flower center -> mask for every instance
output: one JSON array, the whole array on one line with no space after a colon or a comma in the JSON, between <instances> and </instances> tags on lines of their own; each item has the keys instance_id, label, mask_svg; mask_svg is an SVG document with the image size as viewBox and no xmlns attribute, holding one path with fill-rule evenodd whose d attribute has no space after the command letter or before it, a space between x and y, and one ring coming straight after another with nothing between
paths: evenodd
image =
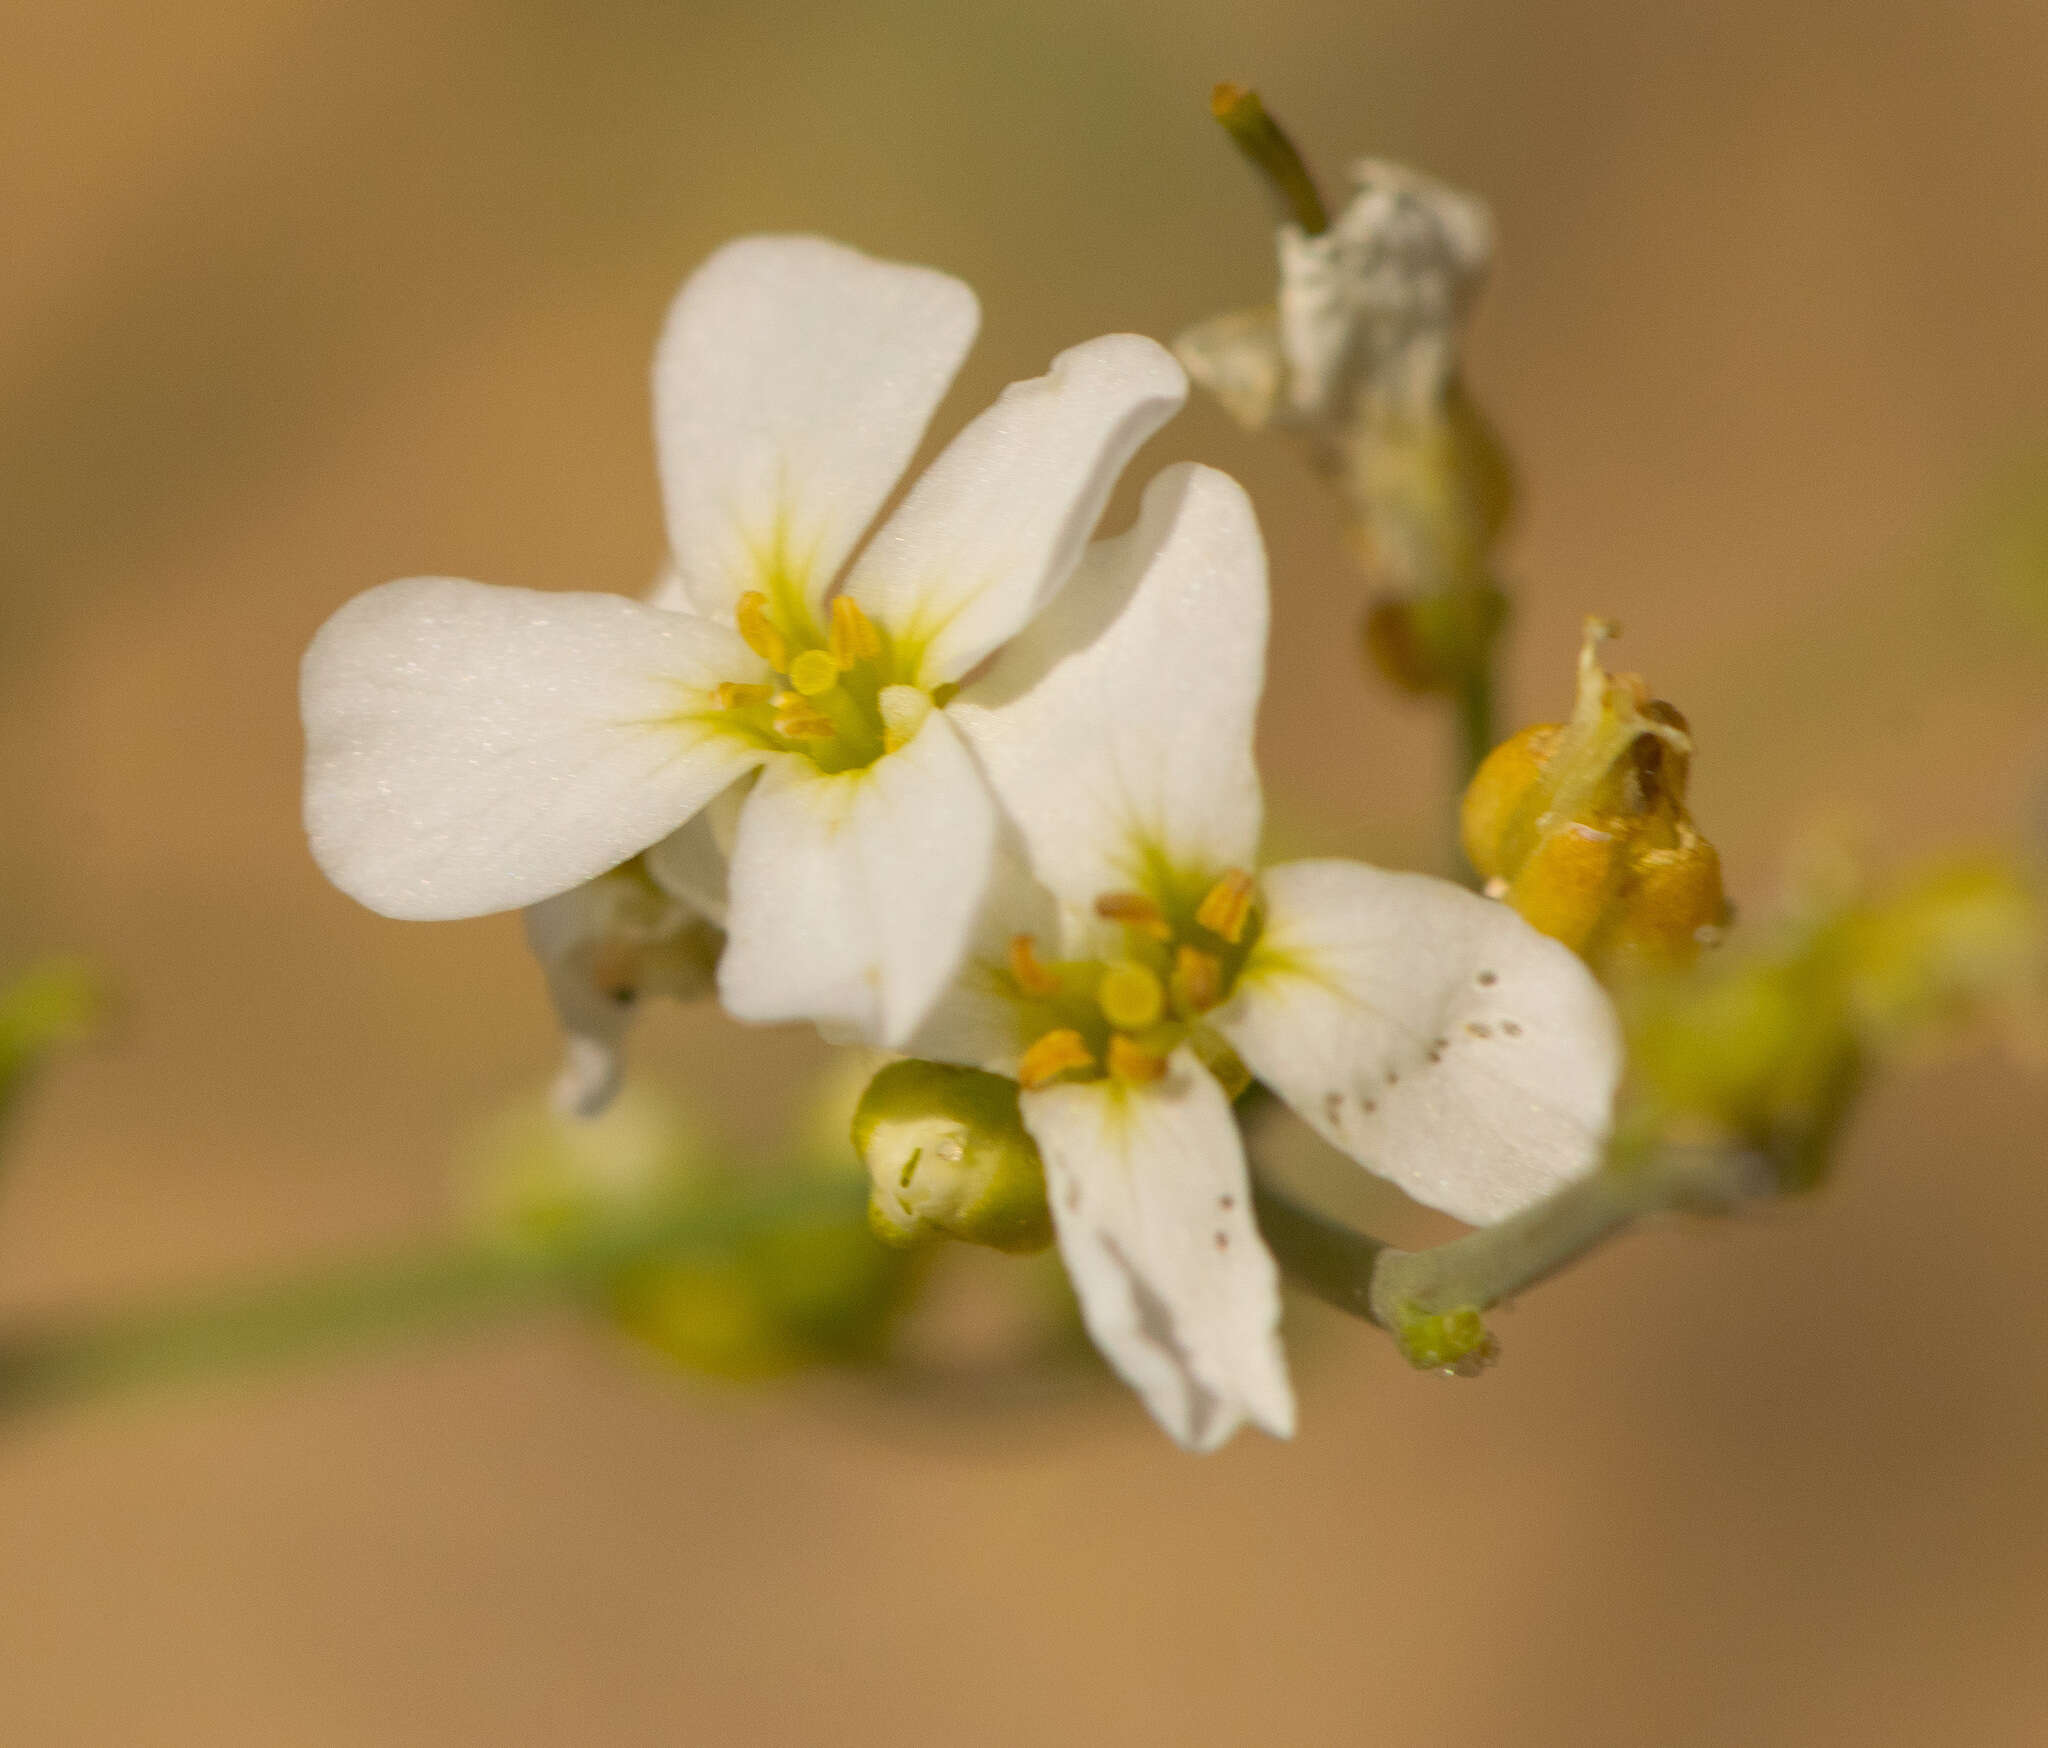
<instances>
[{"instance_id":1,"label":"flower center","mask_svg":"<svg viewBox=\"0 0 2048 1748\"><path fill-rule=\"evenodd\" d=\"M1032 935L1013 937L1004 974L1029 1042L1020 1061L1018 1081L1028 1091L1062 1080L1114 1079L1140 1085L1162 1077L1171 1053L1189 1042L1234 1095L1249 1079L1228 1046L1203 1020L1206 1014L1227 999L1257 938L1261 922L1256 881L1245 869L1230 869L1208 882L1157 881L1161 892L1113 891L1096 897L1095 915L1121 930L1121 951L1094 959L1042 962Z\"/></svg>"},{"instance_id":2,"label":"flower center","mask_svg":"<svg viewBox=\"0 0 2048 1748\"><path fill-rule=\"evenodd\" d=\"M834 598L823 632L807 612L775 612L765 594L751 590L736 602L735 623L742 638L776 673L774 684L729 682L718 687L715 700L727 726L772 750L800 752L828 774L862 769L912 741L929 712L952 694L948 686L929 692L900 673L887 637L849 596Z\"/></svg>"}]
</instances>

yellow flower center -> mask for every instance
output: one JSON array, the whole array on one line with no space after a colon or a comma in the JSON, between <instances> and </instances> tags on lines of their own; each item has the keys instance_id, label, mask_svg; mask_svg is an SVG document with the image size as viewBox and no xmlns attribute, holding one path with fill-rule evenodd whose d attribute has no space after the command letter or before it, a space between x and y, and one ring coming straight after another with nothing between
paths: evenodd
<instances>
[{"instance_id":1,"label":"yellow flower center","mask_svg":"<svg viewBox=\"0 0 2048 1748\"><path fill-rule=\"evenodd\" d=\"M849 596L833 599L824 629L785 593L774 603L762 591L748 591L735 603L734 622L743 640L776 672L774 683L726 682L714 694L719 726L773 750L800 752L829 774L862 769L909 743L933 708L947 701L954 688L943 686L931 691L913 681L884 633Z\"/></svg>"},{"instance_id":2,"label":"yellow flower center","mask_svg":"<svg viewBox=\"0 0 2048 1748\"><path fill-rule=\"evenodd\" d=\"M1227 999L1258 936L1261 921L1256 881L1246 870L1230 869L1215 878L1179 879L1162 870L1149 891L1119 890L1097 896L1095 915L1120 930L1122 951L1091 959L1042 962L1031 935L1015 936L1001 977L1018 1010L1022 1035L1029 1041L1019 1061L1018 1080L1029 1091L1063 1080L1113 1080L1133 1086L1160 1078L1173 1051L1188 1042L1234 1094L1248 1078L1224 1041L1205 1022L1205 1016Z\"/></svg>"}]
</instances>

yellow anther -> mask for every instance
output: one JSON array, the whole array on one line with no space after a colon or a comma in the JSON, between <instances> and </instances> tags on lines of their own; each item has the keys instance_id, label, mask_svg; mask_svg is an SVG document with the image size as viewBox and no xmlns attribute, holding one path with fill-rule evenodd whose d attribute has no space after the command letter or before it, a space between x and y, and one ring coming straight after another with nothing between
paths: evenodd
<instances>
[{"instance_id":1,"label":"yellow anther","mask_svg":"<svg viewBox=\"0 0 2048 1748\"><path fill-rule=\"evenodd\" d=\"M1172 928L1158 904L1148 896L1133 892L1114 892L1100 895L1095 900L1096 914L1104 919L1137 929L1162 941L1172 939Z\"/></svg>"},{"instance_id":2,"label":"yellow anther","mask_svg":"<svg viewBox=\"0 0 2048 1748\"><path fill-rule=\"evenodd\" d=\"M890 753L900 750L914 739L934 707L932 698L922 689L913 685L897 684L881 688L877 701L884 728L884 751Z\"/></svg>"},{"instance_id":3,"label":"yellow anther","mask_svg":"<svg viewBox=\"0 0 2048 1748\"><path fill-rule=\"evenodd\" d=\"M1071 1028L1062 1028L1044 1034L1025 1051L1019 1063L1017 1080L1025 1091L1040 1089L1068 1071L1094 1067L1095 1060L1079 1032Z\"/></svg>"},{"instance_id":4,"label":"yellow anther","mask_svg":"<svg viewBox=\"0 0 2048 1748\"><path fill-rule=\"evenodd\" d=\"M714 696L719 709L730 710L768 703L773 695L773 688L764 684L725 682L716 687Z\"/></svg>"},{"instance_id":5,"label":"yellow anther","mask_svg":"<svg viewBox=\"0 0 2048 1748\"><path fill-rule=\"evenodd\" d=\"M786 671L789 659L788 641L769 616L767 596L759 591L748 591L740 596L735 605L735 622L740 634L752 650L777 671Z\"/></svg>"},{"instance_id":6,"label":"yellow anther","mask_svg":"<svg viewBox=\"0 0 2048 1748\"><path fill-rule=\"evenodd\" d=\"M839 681L840 665L824 650L812 649L795 656L788 669L791 686L799 693L807 697L817 697L833 689Z\"/></svg>"},{"instance_id":7,"label":"yellow anther","mask_svg":"<svg viewBox=\"0 0 2048 1748\"><path fill-rule=\"evenodd\" d=\"M773 722L776 733L790 739L826 740L834 738L838 732L834 722L801 699L784 693L777 701L778 710Z\"/></svg>"},{"instance_id":8,"label":"yellow anther","mask_svg":"<svg viewBox=\"0 0 2048 1748\"><path fill-rule=\"evenodd\" d=\"M1214 1006L1221 997L1222 968L1217 956L1183 943L1177 948L1172 979L1172 989L1176 1000L1185 1010L1201 1012Z\"/></svg>"},{"instance_id":9,"label":"yellow anther","mask_svg":"<svg viewBox=\"0 0 2048 1748\"><path fill-rule=\"evenodd\" d=\"M1021 993L1028 996L1047 997L1057 995L1062 987L1059 978L1036 957L1034 936L1028 934L1018 934L1011 939L1008 956L1009 970Z\"/></svg>"},{"instance_id":10,"label":"yellow anther","mask_svg":"<svg viewBox=\"0 0 2048 1748\"><path fill-rule=\"evenodd\" d=\"M1111 1025L1129 1031L1143 1030L1158 1020L1164 1008L1164 991L1157 976L1146 966L1130 960L1117 960L1106 968L1097 990L1098 1004Z\"/></svg>"},{"instance_id":11,"label":"yellow anther","mask_svg":"<svg viewBox=\"0 0 2048 1748\"><path fill-rule=\"evenodd\" d=\"M1108 1067L1117 1079L1132 1084L1146 1084L1160 1079L1167 1071L1168 1063L1166 1058L1143 1048L1119 1032L1112 1036L1108 1048Z\"/></svg>"},{"instance_id":12,"label":"yellow anther","mask_svg":"<svg viewBox=\"0 0 2048 1748\"><path fill-rule=\"evenodd\" d=\"M1196 911L1196 923L1233 945L1241 941L1251 910L1257 887L1252 875L1243 869L1232 869L1225 872L1211 887Z\"/></svg>"},{"instance_id":13,"label":"yellow anther","mask_svg":"<svg viewBox=\"0 0 2048 1748\"><path fill-rule=\"evenodd\" d=\"M832 601L828 639L831 657L840 670L850 669L857 661L878 659L883 651L880 632L853 598L841 594Z\"/></svg>"}]
</instances>

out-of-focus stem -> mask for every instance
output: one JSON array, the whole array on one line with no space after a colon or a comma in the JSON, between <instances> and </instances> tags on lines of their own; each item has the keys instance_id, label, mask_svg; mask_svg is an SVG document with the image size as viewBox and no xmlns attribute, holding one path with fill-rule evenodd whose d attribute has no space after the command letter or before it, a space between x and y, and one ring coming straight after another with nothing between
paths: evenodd
<instances>
[{"instance_id":1,"label":"out-of-focus stem","mask_svg":"<svg viewBox=\"0 0 2048 1748\"><path fill-rule=\"evenodd\" d=\"M831 1216L860 1217L866 1183L813 1182L775 1187L740 1205L655 1208L542 1252L463 1239L362 1257L239 1289L149 1303L110 1313L58 1317L0 1332L0 1422L24 1410L144 1385L185 1381L247 1370L375 1341L478 1324L576 1301L633 1265L722 1246L779 1222Z\"/></svg>"}]
</instances>

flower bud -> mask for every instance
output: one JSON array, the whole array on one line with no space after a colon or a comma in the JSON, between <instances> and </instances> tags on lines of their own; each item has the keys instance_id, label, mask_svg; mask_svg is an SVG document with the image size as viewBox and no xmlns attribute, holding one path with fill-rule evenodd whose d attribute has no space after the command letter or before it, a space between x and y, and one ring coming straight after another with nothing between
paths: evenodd
<instances>
[{"instance_id":1,"label":"flower bud","mask_svg":"<svg viewBox=\"0 0 2048 1748\"><path fill-rule=\"evenodd\" d=\"M1578 692L1570 722L1526 728L1493 751L1481 766L1464 796L1460 827L1466 854L1493 894L1507 900L1533 927L1568 944L1600 972L1684 967L1726 920L1718 853L1696 830L1684 803L1692 746L1684 719L1670 704L1651 700L1639 676L1608 674L1598 663L1598 648L1614 627L1590 619L1580 657Z\"/></svg>"},{"instance_id":2,"label":"flower bud","mask_svg":"<svg viewBox=\"0 0 2048 1748\"><path fill-rule=\"evenodd\" d=\"M1043 1249L1053 1236L1039 1151L1021 1121L1015 1081L969 1068L913 1060L889 1064L870 1083L853 1117L852 1141L870 1176L869 1220L877 1236L900 1245L943 1234L1013 1252Z\"/></svg>"}]
</instances>

